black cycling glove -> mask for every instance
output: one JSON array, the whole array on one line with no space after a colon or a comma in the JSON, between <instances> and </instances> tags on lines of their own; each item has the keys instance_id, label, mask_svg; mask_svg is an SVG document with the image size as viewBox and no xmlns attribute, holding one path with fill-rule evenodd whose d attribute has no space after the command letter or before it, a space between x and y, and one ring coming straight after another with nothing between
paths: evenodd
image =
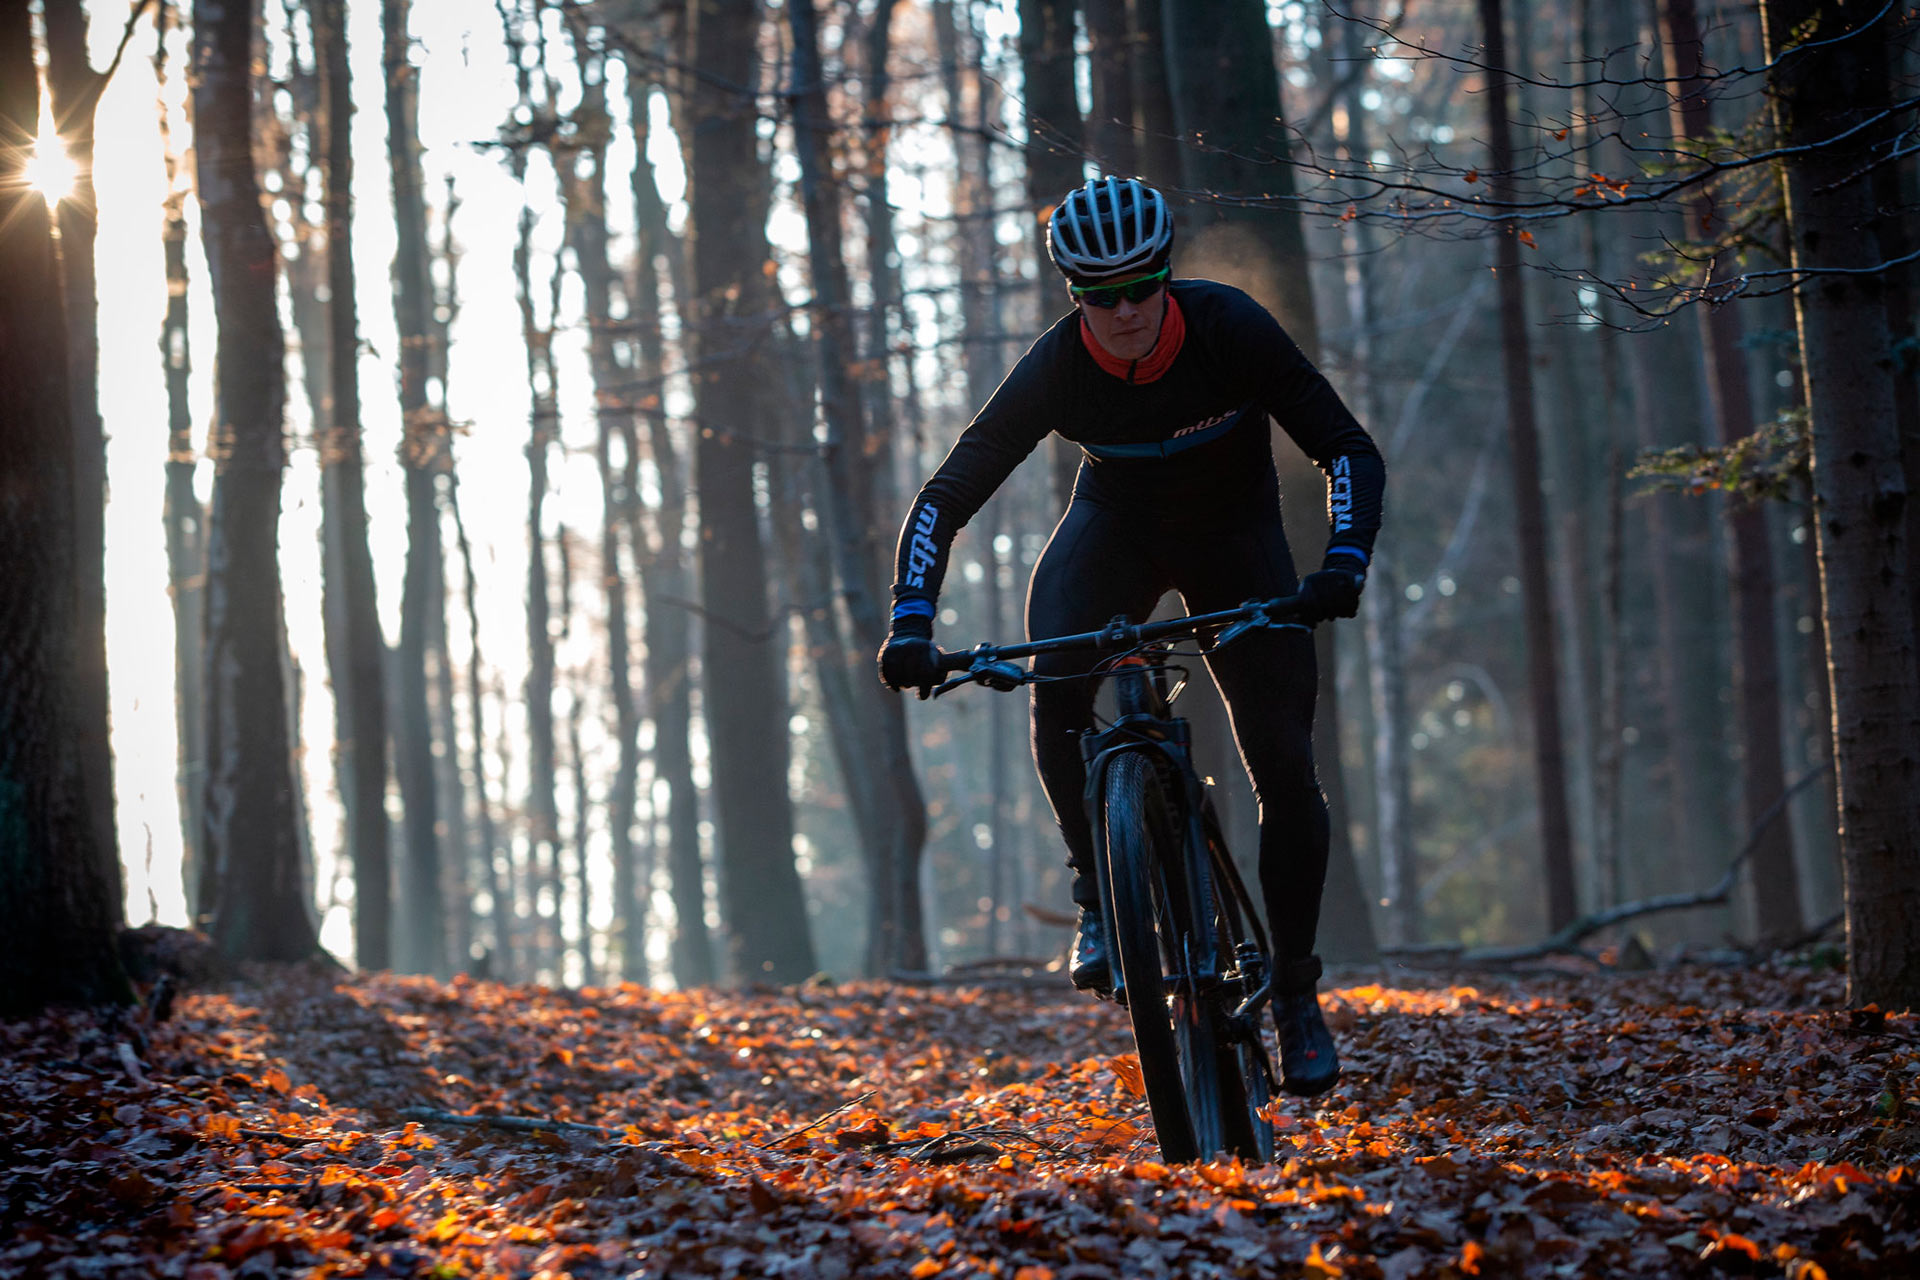
<instances>
[{"instance_id":1,"label":"black cycling glove","mask_svg":"<svg viewBox=\"0 0 1920 1280\"><path fill-rule=\"evenodd\" d=\"M933 627L931 614L908 613L895 615L887 638L878 655L879 679L884 686L895 691L917 690L921 698L926 698L942 678L937 663L938 651L931 639Z\"/></svg>"},{"instance_id":2,"label":"black cycling glove","mask_svg":"<svg viewBox=\"0 0 1920 1280\"><path fill-rule=\"evenodd\" d=\"M1364 563L1357 556L1335 553L1327 556L1322 569L1305 577L1300 583L1298 594L1308 614L1316 619L1351 618L1357 615L1360 597L1365 583Z\"/></svg>"}]
</instances>

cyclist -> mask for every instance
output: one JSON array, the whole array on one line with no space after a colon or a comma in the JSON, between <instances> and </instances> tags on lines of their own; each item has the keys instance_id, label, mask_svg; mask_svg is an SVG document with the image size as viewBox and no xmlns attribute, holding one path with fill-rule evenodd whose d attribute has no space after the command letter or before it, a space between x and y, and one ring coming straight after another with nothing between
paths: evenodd
<instances>
[{"instance_id":1,"label":"cyclist","mask_svg":"<svg viewBox=\"0 0 1920 1280\"><path fill-rule=\"evenodd\" d=\"M927 691L939 680L931 632L951 540L1040 441L1054 430L1083 449L1070 504L1033 571L1026 608L1030 638L1096 630L1118 614L1142 622L1169 588L1196 614L1299 591L1317 616L1354 617L1380 518L1385 467L1371 438L1269 313L1239 289L1207 280L1169 278L1174 226L1163 195L1137 178L1104 177L1070 192L1049 217L1048 248L1076 306L1038 338L969 425L912 504L900 536L890 631L879 656L880 679L890 689ZM1334 1086L1338 1056L1317 1004L1314 942L1328 856L1330 822L1310 750L1317 675L1311 635L1301 628L1256 631L1207 659L1260 804L1259 873L1276 952L1274 1006L1280 1034L1283 1088L1310 1097ZM1111 985L1078 737L1092 724L1093 682L1069 679L1034 685L1031 738L1038 772L1067 846L1079 923L1068 972L1076 988L1099 990ZM1328 476L1330 538L1320 569L1297 582L1282 526L1269 414ZM1037 657L1036 674L1070 676L1084 668L1084 657Z\"/></svg>"}]
</instances>

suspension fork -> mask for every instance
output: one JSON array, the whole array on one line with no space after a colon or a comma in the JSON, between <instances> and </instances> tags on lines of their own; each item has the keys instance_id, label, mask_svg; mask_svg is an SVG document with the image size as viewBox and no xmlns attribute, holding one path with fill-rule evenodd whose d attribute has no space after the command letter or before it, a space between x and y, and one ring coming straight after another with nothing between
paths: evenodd
<instances>
[{"instance_id":1,"label":"suspension fork","mask_svg":"<svg viewBox=\"0 0 1920 1280\"><path fill-rule=\"evenodd\" d=\"M1174 826L1183 843L1174 872L1183 878L1187 901L1193 909L1193 932L1181 957L1184 979L1191 985L1213 984L1225 969L1212 918L1200 919L1202 903L1219 906L1206 823L1206 796L1190 764L1188 723L1183 719L1142 714L1123 716L1105 731L1088 731L1080 741L1086 771L1083 804L1097 850L1105 847L1105 780L1112 761L1123 752L1140 752L1159 756L1167 776L1183 780L1174 793L1181 810ZM1093 860L1101 903L1110 903L1105 860L1096 854ZM1115 954L1110 911L1103 913L1110 956ZM1122 984L1115 968L1115 998L1124 999Z\"/></svg>"}]
</instances>

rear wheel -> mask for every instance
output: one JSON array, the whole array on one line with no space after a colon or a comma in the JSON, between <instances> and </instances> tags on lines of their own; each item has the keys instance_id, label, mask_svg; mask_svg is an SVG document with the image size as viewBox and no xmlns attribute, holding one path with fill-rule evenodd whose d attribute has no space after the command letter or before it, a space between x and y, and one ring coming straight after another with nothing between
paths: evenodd
<instances>
[{"instance_id":1,"label":"rear wheel","mask_svg":"<svg viewBox=\"0 0 1920 1280\"><path fill-rule=\"evenodd\" d=\"M1105 781L1105 856L1115 957L1125 990L1145 1088L1163 1158L1175 1163L1211 1156L1226 1147L1219 1048L1209 1010L1181 980L1191 971L1182 939L1188 935L1184 883L1176 873L1179 850L1171 806L1152 759L1142 752L1123 752L1110 762Z\"/></svg>"}]
</instances>

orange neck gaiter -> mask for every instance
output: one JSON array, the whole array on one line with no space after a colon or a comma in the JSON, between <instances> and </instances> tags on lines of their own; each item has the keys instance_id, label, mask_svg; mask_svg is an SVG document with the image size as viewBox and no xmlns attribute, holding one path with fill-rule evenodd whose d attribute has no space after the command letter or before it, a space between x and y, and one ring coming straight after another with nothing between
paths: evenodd
<instances>
[{"instance_id":1,"label":"orange neck gaiter","mask_svg":"<svg viewBox=\"0 0 1920 1280\"><path fill-rule=\"evenodd\" d=\"M1155 381L1165 373L1179 353L1184 340L1184 318L1177 302L1169 291L1166 300L1166 311L1154 347L1141 359L1130 361L1114 356L1100 345L1083 315L1081 319L1080 330L1084 345L1098 366L1105 372L1131 384L1143 384Z\"/></svg>"}]
</instances>

